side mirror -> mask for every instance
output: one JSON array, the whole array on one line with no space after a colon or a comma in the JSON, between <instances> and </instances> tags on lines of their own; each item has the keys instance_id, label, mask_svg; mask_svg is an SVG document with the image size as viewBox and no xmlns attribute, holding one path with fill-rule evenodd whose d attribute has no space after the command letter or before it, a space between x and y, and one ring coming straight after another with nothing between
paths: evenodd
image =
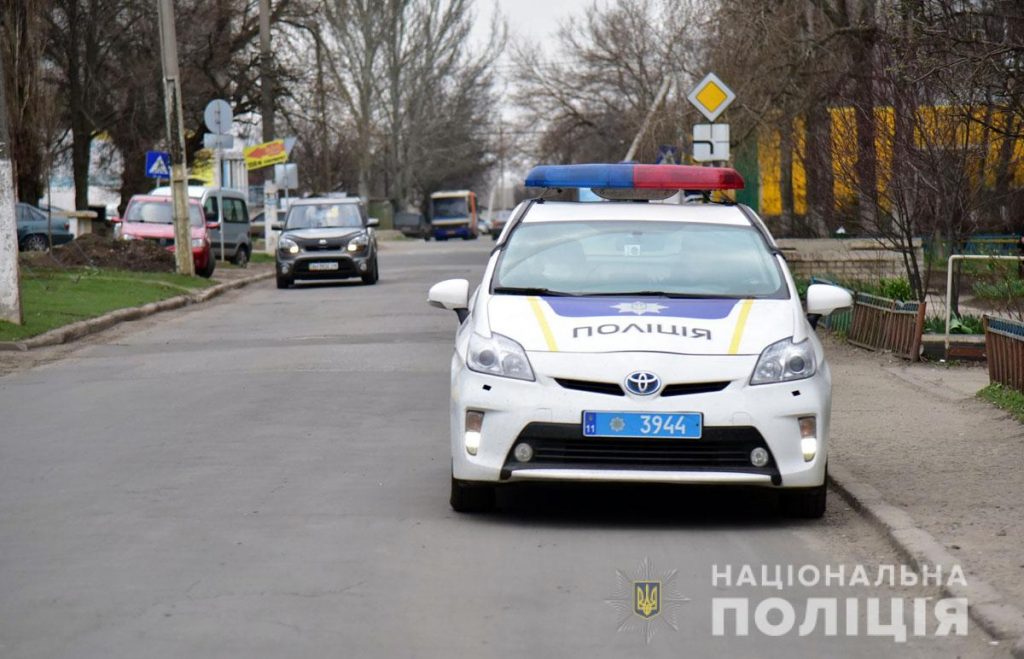
<instances>
[{"instance_id":1,"label":"side mirror","mask_svg":"<svg viewBox=\"0 0 1024 659\"><path fill-rule=\"evenodd\" d=\"M113 217L109 219L110 223L114 224L118 224L122 223L122 218L118 217Z\"/></svg>"},{"instance_id":2,"label":"side mirror","mask_svg":"<svg viewBox=\"0 0 1024 659\"><path fill-rule=\"evenodd\" d=\"M450 279L438 283L431 287L428 293L428 303L432 306L454 311L458 316L461 323L468 315L469 281L464 279Z\"/></svg>"},{"instance_id":3,"label":"side mirror","mask_svg":"<svg viewBox=\"0 0 1024 659\"><path fill-rule=\"evenodd\" d=\"M284 224L279 222L275 222L271 224L271 229L274 230L279 231L283 230L284 226Z\"/></svg>"},{"instance_id":4,"label":"side mirror","mask_svg":"<svg viewBox=\"0 0 1024 659\"><path fill-rule=\"evenodd\" d=\"M379 219L374 217L370 217L367 222L367 226L370 227L378 227L380 223Z\"/></svg>"},{"instance_id":5,"label":"side mirror","mask_svg":"<svg viewBox=\"0 0 1024 659\"><path fill-rule=\"evenodd\" d=\"M206 224L206 228L209 230L218 230L220 227L220 223L215 221L208 221Z\"/></svg>"},{"instance_id":6,"label":"side mirror","mask_svg":"<svg viewBox=\"0 0 1024 659\"><path fill-rule=\"evenodd\" d=\"M853 300L849 291L840 287L822 284L813 284L808 287L807 294L806 311L808 315L827 315L838 309L853 306Z\"/></svg>"}]
</instances>

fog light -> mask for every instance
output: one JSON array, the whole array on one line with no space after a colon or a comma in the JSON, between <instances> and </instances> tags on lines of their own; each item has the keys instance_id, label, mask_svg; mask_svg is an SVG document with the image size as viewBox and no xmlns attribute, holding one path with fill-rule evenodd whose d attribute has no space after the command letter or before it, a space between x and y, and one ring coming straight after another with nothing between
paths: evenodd
<instances>
[{"instance_id":1,"label":"fog light","mask_svg":"<svg viewBox=\"0 0 1024 659\"><path fill-rule=\"evenodd\" d=\"M289 264L282 264L281 266L281 270L283 274L285 274L289 273L291 268Z\"/></svg>"},{"instance_id":2,"label":"fog light","mask_svg":"<svg viewBox=\"0 0 1024 659\"><path fill-rule=\"evenodd\" d=\"M812 461L816 455L817 451L817 438L813 437L806 437L801 439L801 446L803 457L806 462Z\"/></svg>"},{"instance_id":3,"label":"fog light","mask_svg":"<svg viewBox=\"0 0 1024 659\"><path fill-rule=\"evenodd\" d=\"M767 450L761 447L756 447L751 451L750 458L751 464L755 467L764 467L769 462L769 454Z\"/></svg>"},{"instance_id":4,"label":"fog light","mask_svg":"<svg viewBox=\"0 0 1024 659\"><path fill-rule=\"evenodd\" d=\"M368 268L367 264L368 263L364 262L359 264L359 268L360 272L366 272Z\"/></svg>"},{"instance_id":5,"label":"fog light","mask_svg":"<svg viewBox=\"0 0 1024 659\"><path fill-rule=\"evenodd\" d=\"M518 462L526 463L533 459L534 452L531 446L527 443L519 443L514 450L514 456Z\"/></svg>"},{"instance_id":6,"label":"fog light","mask_svg":"<svg viewBox=\"0 0 1024 659\"><path fill-rule=\"evenodd\" d=\"M477 411L466 411L464 439L464 444L467 452L471 455L477 455L481 438L481 431L484 413Z\"/></svg>"}]
</instances>

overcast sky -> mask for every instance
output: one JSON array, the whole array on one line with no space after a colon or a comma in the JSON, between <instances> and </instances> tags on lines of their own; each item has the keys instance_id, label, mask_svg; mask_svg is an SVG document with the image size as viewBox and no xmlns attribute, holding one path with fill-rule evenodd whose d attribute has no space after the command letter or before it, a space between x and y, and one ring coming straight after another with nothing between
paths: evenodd
<instances>
[{"instance_id":1,"label":"overcast sky","mask_svg":"<svg viewBox=\"0 0 1024 659\"><path fill-rule=\"evenodd\" d=\"M580 15L593 4L593 0L475 0L475 12L477 16L477 23L475 29L478 39L485 40L495 4L508 22L510 29L510 40L520 36L525 36L538 41L553 36L561 22L569 15Z\"/></svg>"}]
</instances>

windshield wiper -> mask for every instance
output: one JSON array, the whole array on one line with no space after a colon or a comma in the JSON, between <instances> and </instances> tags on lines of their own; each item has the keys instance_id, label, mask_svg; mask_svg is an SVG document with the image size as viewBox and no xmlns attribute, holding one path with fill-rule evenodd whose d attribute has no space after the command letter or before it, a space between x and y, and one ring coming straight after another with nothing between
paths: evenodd
<instances>
[{"instance_id":1,"label":"windshield wiper","mask_svg":"<svg viewBox=\"0 0 1024 659\"><path fill-rule=\"evenodd\" d=\"M553 290L541 287L506 287L500 286L493 289L493 293L498 294L523 295L540 296L552 296L556 297L565 296L576 296L577 294Z\"/></svg>"}]
</instances>

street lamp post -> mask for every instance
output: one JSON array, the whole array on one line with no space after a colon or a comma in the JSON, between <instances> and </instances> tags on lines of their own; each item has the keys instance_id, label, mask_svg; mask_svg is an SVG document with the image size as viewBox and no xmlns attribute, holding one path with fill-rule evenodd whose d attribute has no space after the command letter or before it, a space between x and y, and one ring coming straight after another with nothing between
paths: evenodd
<instances>
[{"instance_id":1,"label":"street lamp post","mask_svg":"<svg viewBox=\"0 0 1024 659\"><path fill-rule=\"evenodd\" d=\"M191 276L195 274L191 246L191 235L189 223L188 197L186 175L186 153L181 98L181 90L173 7L172 0L157 0L159 16L161 49L163 69L166 129L172 163L171 180L175 234L175 249L177 272Z\"/></svg>"}]
</instances>

